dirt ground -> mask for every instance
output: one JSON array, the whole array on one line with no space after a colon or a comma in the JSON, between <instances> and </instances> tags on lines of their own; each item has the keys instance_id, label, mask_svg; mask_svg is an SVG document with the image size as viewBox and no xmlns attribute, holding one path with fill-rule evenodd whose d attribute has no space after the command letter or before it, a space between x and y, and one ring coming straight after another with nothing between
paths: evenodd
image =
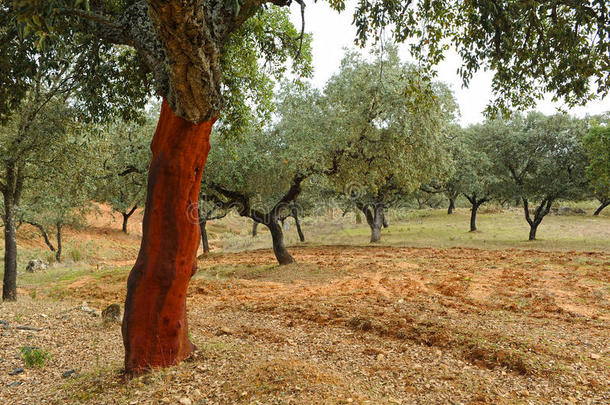
<instances>
[{"instance_id":1,"label":"dirt ground","mask_svg":"<svg viewBox=\"0 0 610 405\"><path fill-rule=\"evenodd\" d=\"M120 378L123 354L119 323L107 323L81 309L82 301L97 310L124 299L127 270L81 278L61 287L65 292L57 296L57 286L37 290L35 299L23 290L20 302L0 305L0 333L0 404L88 403L277 404L293 403L450 404L601 404L610 403L610 254L602 252L550 252L546 251L336 246L306 246L290 248L298 263L278 268L269 249L212 255L199 261L199 270L190 285L188 301L191 336L199 350L191 360L173 368L124 382ZM18 351L25 346L42 348L53 356L45 368L28 368L13 377L7 373L24 366ZM17 326L35 327L42 330L19 330ZM77 370L65 379L61 374L72 369Z\"/></svg>"}]
</instances>

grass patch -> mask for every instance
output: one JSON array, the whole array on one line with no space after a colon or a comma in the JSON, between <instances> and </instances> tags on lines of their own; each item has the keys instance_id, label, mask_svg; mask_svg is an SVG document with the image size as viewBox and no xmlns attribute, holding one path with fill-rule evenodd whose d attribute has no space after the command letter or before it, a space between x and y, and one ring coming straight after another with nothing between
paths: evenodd
<instances>
[{"instance_id":1,"label":"grass patch","mask_svg":"<svg viewBox=\"0 0 610 405\"><path fill-rule=\"evenodd\" d=\"M53 355L43 350L38 348L25 346L21 348L20 352L26 366L33 368L43 368L47 363L53 356Z\"/></svg>"}]
</instances>

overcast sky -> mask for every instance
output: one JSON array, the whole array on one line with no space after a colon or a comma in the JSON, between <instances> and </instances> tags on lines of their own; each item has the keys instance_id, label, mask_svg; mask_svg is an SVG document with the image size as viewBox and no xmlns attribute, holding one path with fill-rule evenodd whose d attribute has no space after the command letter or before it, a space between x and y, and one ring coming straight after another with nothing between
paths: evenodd
<instances>
[{"instance_id":1,"label":"overcast sky","mask_svg":"<svg viewBox=\"0 0 610 405\"><path fill-rule=\"evenodd\" d=\"M353 42L356 35L355 28L351 25L352 17L352 12L349 8L340 14L331 9L325 2L319 1L315 3L308 2L305 12L305 31L313 34L313 61L314 71L313 84L322 89L326 81L338 70L344 47L354 47ZM453 90L460 107L462 125L480 122L484 119L482 112L491 98L491 72L478 72L471 81L469 88L462 88L462 82L456 72L461 63L461 59L455 52L451 52L438 67L438 79L448 84ZM603 100L597 100L582 107L571 109L570 113L580 116L610 111L610 97ZM548 99L539 102L537 109L545 114L551 114L557 111L557 107L561 107L561 103L553 103ZM300 7L294 2L291 8L293 22L299 30L301 26ZM407 50L402 49L403 60L410 60Z\"/></svg>"}]
</instances>

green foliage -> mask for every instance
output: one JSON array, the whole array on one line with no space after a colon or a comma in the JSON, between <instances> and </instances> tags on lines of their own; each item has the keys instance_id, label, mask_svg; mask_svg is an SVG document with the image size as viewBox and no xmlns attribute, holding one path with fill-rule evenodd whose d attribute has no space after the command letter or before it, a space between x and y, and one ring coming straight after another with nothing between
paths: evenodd
<instances>
[{"instance_id":1,"label":"green foliage","mask_svg":"<svg viewBox=\"0 0 610 405\"><path fill-rule=\"evenodd\" d=\"M27 367L43 368L46 364L53 356L53 355L41 349L32 347L25 346L21 348L21 354L24 361Z\"/></svg>"},{"instance_id":2,"label":"green foliage","mask_svg":"<svg viewBox=\"0 0 610 405\"><path fill-rule=\"evenodd\" d=\"M306 34L301 44L299 34L289 19L290 12L285 8L271 6L260 10L231 35L224 47L222 55L224 109L220 120L216 126L219 132L234 138L238 138L248 131L248 127L254 122L265 122L269 120L275 108L273 101L275 84L289 73L296 78L310 77L312 73L311 58L311 36Z\"/></svg>"},{"instance_id":3,"label":"green foliage","mask_svg":"<svg viewBox=\"0 0 610 405\"><path fill-rule=\"evenodd\" d=\"M68 1L58 0L41 2L19 1L7 1L0 10L0 20L4 28L0 33L3 55L17 55L11 69L0 69L0 83L11 83L8 88L3 87L2 91L13 92L7 100L14 107L37 80L51 76L63 79L60 83L63 92L69 92L72 106L78 109L80 120L100 121L117 114L127 119L136 117L147 101L152 91L150 76L141 66L140 56L131 48L103 43L97 34L83 26L81 31L67 24L66 17L52 14L64 7L82 7L90 3L86 1ZM8 112L7 108L0 106L0 116ZM49 36L53 36L53 40L48 40Z\"/></svg>"},{"instance_id":4,"label":"green foliage","mask_svg":"<svg viewBox=\"0 0 610 405\"><path fill-rule=\"evenodd\" d=\"M590 188L595 196L602 202L610 201L610 126L606 125L595 124L589 131L583 140L586 152L589 160L589 164L586 169L586 173Z\"/></svg>"},{"instance_id":5,"label":"green foliage","mask_svg":"<svg viewBox=\"0 0 610 405\"><path fill-rule=\"evenodd\" d=\"M564 115L545 116L539 113L531 113L526 116L517 115L509 120L494 120L471 129L477 132L480 144L485 146L485 151L493 163L494 173L501 183L499 190L500 196L506 198L522 197L537 201L545 199L578 199L583 198L586 184L585 173L586 157L582 144L582 139L588 128L584 121Z\"/></svg>"},{"instance_id":6,"label":"green foliage","mask_svg":"<svg viewBox=\"0 0 610 405\"><path fill-rule=\"evenodd\" d=\"M393 27L395 40L409 42L413 54L430 67L444 58L445 51L451 46L455 47L465 63L458 70L466 84L471 80L475 72L485 68L494 70L493 88L496 97L488 108L489 112L508 111L516 107L530 107L547 92L572 104L588 101L595 92L604 96L610 89L610 19L610 4L606 1L593 0L580 2L564 0L545 1L497 0L458 1L440 0L408 1L359 1L354 13L354 23L357 28L357 42L363 44L369 40L381 40L384 30ZM329 0L330 5L339 11L345 8L345 0Z\"/></svg>"},{"instance_id":7,"label":"green foliage","mask_svg":"<svg viewBox=\"0 0 610 405\"><path fill-rule=\"evenodd\" d=\"M415 68L400 61L394 48L389 47L387 54L377 56L374 62L368 62L355 52L348 52L344 58L340 72L331 78L323 94L303 83L283 84L278 97L278 120L274 125L262 130L257 122L253 123L241 142L214 135L204 178L204 183L219 185L247 196L256 202L256 207L265 213L276 204L293 184L294 179L300 176L308 179L303 184L303 202L311 210L315 204L314 200L327 201L332 195L355 192L361 197L382 195L389 200L393 195L414 190L440 168L444 159L443 143L445 127L455 118L455 103L449 91L441 84L431 84L419 76Z\"/></svg>"},{"instance_id":8,"label":"green foliage","mask_svg":"<svg viewBox=\"0 0 610 405\"><path fill-rule=\"evenodd\" d=\"M481 132L477 131L477 126L468 130L464 131L453 140L455 147L453 152L453 158L455 169L449 181L452 187L460 193L470 196L475 196L479 199L484 198L489 199L499 193L500 185L493 169L494 164L483 147L485 140Z\"/></svg>"},{"instance_id":9,"label":"green foliage","mask_svg":"<svg viewBox=\"0 0 610 405\"><path fill-rule=\"evenodd\" d=\"M340 71L329 80L323 94L315 90L296 86L284 88L280 96L279 110L281 119L274 129L280 132L291 149L290 154L285 156L288 165L305 163L307 167L329 176L329 184L338 193L374 199L381 196L387 201L395 195L411 192L443 168L445 157L443 145L447 126L456 117L455 102L450 92L441 84L428 82L414 66L400 62L394 47L387 47L385 54L376 54L373 62L369 62L356 52L348 52L342 62Z\"/></svg>"},{"instance_id":10,"label":"green foliage","mask_svg":"<svg viewBox=\"0 0 610 405\"><path fill-rule=\"evenodd\" d=\"M135 206L143 206L146 198L147 172L151 157L150 140L154 132L157 120L158 108L154 107L141 121L131 121L117 120L106 125L102 130L100 146L97 152L100 156L102 161L102 171L100 179L96 183L96 200L107 203L116 211L120 213L128 213Z\"/></svg>"},{"instance_id":11,"label":"green foliage","mask_svg":"<svg viewBox=\"0 0 610 405\"><path fill-rule=\"evenodd\" d=\"M610 89L610 19L610 5L607 1L591 0L581 2L569 0L487 0L465 1L437 0L408 1L398 0L369 0L356 2L352 23L357 27L356 44L363 45L368 41L382 41L386 30L391 32L394 40L409 43L413 55L429 68L443 60L446 50L453 46L465 61L458 71L467 84L480 69L494 70L493 88L496 96L489 108L490 112L530 106L547 91L571 104L586 102L596 93L604 96ZM41 43L50 34L67 27L93 41L94 35L87 21L116 19L135 1L105 0L92 2L79 0L16 0L20 19L27 29L37 33ZM252 0L230 1L226 4L234 11L247 10L239 16L256 20L258 14L249 11L262 9L267 4ZM293 37L271 34L273 40L265 39L264 53L273 55L282 52L272 46L276 42ZM327 0L331 7L339 11L345 10L345 0ZM241 55L229 52L228 62L240 64ZM273 26L274 21L265 20L265 27ZM287 1L278 3L286 6L292 3Z\"/></svg>"}]
</instances>

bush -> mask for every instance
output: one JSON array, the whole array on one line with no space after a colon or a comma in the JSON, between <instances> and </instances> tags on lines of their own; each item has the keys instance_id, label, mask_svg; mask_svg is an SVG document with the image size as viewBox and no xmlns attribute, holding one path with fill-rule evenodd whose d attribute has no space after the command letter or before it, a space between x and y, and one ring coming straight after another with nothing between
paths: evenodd
<instances>
[{"instance_id":1,"label":"bush","mask_svg":"<svg viewBox=\"0 0 610 405\"><path fill-rule=\"evenodd\" d=\"M41 368L45 366L47 361L51 359L52 355L45 351L37 348L31 347L21 347L21 353L23 357L25 363L27 367L34 367Z\"/></svg>"}]
</instances>

